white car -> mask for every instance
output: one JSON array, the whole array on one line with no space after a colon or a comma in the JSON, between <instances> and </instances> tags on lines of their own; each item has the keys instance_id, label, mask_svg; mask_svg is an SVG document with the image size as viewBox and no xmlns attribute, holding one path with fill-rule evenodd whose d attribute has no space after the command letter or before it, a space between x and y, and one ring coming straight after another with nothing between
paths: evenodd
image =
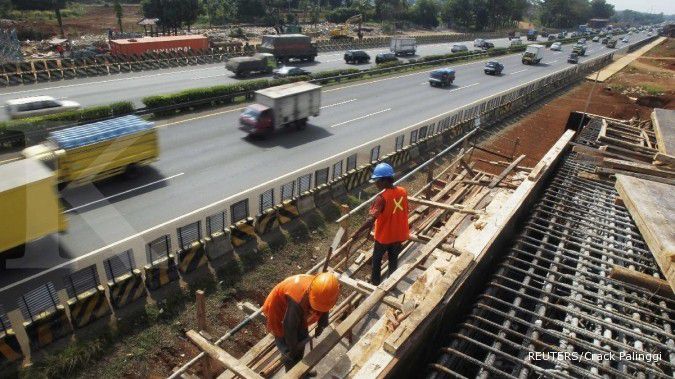
<instances>
[{"instance_id":1,"label":"white car","mask_svg":"<svg viewBox=\"0 0 675 379\"><path fill-rule=\"evenodd\" d=\"M562 44L559 42L555 42L550 46L550 50L555 51L561 51L562 47Z\"/></svg>"},{"instance_id":2,"label":"white car","mask_svg":"<svg viewBox=\"0 0 675 379\"><path fill-rule=\"evenodd\" d=\"M30 97L8 100L5 105L7 114L14 119L45 115L80 109L81 108L80 104L74 101L66 100L59 100L49 96L39 96L35 97Z\"/></svg>"},{"instance_id":3,"label":"white car","mask_svg":"<svg viewBox=\"0 0 675 379\"><path fill-rule=\"evenodd\" d=\"M629 42L629 38L628 37L624 37L622 40L623 43L627 43Z\"/></svg>"}]
</instances>

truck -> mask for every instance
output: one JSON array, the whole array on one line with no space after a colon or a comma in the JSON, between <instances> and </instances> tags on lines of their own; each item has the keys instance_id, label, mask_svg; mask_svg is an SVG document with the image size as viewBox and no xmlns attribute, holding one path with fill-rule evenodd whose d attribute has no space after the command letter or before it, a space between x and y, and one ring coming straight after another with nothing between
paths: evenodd
<instances>
[{"instance_id":1,"label":"truck","mask_svg":"<svg viewBox=\"0 0 675 379\"><path fill-rule=\"evenodd\" d=\"M226 69L234 73L238 77L244 77L249 76L252 74L271 74L276 67L277 69L277 61L273 55L268 53L257 53L252 56L236 57L228 60L225 65Z\"/></svg>"},{"instance_id":2,"label":"truck","mask_svg":"<svg viewBox=\"0 0 675 379\"><path fill-rule=\"evenodd\" d=\"M411 37L392 37L390 43L390 51L396 55L415 55L416 51L416 39Z\"/></svg>"},{"instance_id":3,"label":"truck","mask_svg":"<svg viewBox=\"0 0 675 379\"><path fill-rule=\"evenodd\" d=\"M611 38L607 43L607 47L610 48L616 48L617 40L616 38Z\"/></svg>"},{"instance_id":4,"label":"truck","mask_svg":"<svg viewBox=\"0 0 675 379\"><path fill-rule=\"evenodd\" d=\"M542 45L532 44L528 45L526 50L522 57L522 63L528 65L537 64L542 60L545 47Z\"/></svg>"},{"instance_id":5,"label":"truck","mask_svg":"<svg viewBox=\"0 0 675 379\"><path fill-rule=\"evenodd\" d=\"M318 54L316 46L311 41L311 37L301 34L286 34L282 35L264 35L260 46L258 52L272 54L279 62L288 63L292 58L300 61L308 61L313 62Z\"/></svg>"},{"instance_id":6,"label":"truck","mask_svg":"<svg viewBox=\"0 0 675 379\"><path fill-rule=\"evenodd\" d=\"M530 29L527 33L527 40L530 41L536 41L537 39L538 32L534 29Z\"/></svg>"},{"instance_id":7,"label":"truck","mask_svg":"<svg viewBox=\"0 0 675 379\"><path fill-rule=\"evenodd\" d=\"M265 136L271 134L276 128L294 126L299 130L305 129L309 116L319 116L321 105L321 86L306 82L298 82L262 89L255 92L255 103L246 107L239 117L240 129L254 136Z\"/></svg>"},{"instance_id":8,"label":"truck","mask_svg":"<svg viewBox=\"0 0 675 379\"><path fill-rule=\"evenodd\" d=\"M579 56L584 56L586 52L586 46L579 44L575 44L572 51L578 55Z\"/></svg>"},{"instance_id":9,"label":"truck","mask_svg":"<svg viewBox=\"0 0 675 379\"><path fill-rule=\"evenodd\" d=\"M148 165L157 160L159 155L158 134L152 123L146 121L135 115L130 115L50 132L44 143L24 149L21 154L27 159L38 159L55 171L59 188L67 186L74 187L94 182L120 174L125 174L130 177L136 177L139 167Z\"/></svg>"},{"instance_id":10,"label":"truck","mask_svg":"<svg viewBox=\"0 0 675 379\"><path fill-rule=\"evenodd\" d=\"M24 251L23 246L27 243L54 233L65 231L68 225L61 206L57 190L57 178L55 173L37 159L21 159L0 165L0 194L0 227L2 231L0 235L0 266L4 265L4 259L17 258L23 255Z\"/></svg>"}]
</instances>

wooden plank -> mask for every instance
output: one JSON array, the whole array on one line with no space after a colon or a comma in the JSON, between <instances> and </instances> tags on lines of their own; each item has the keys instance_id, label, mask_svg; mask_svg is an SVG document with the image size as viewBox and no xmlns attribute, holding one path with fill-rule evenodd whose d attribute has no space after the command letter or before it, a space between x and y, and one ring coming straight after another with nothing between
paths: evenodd
<instances>
[{"instance_id":1,"label":"wooden plank","mask_svg":"<svg viewBox=\"0 0 675 379\"><path fill-rule=\"evenodd\" d=\"M626 206L668 282L675 292L675 279L671 272L671 256L675 254L675 198L672 194L675 190L675 186L645 180L619 174L615 185Z\"/></svg>"},{"instance_id":2,"label":"wooden plank","mask_svg":"<svg viewBox=\"0 0 675 379\"><path fill-rule=\"evenodd\" d=\"M237 375L247 379L262 379L262 377L251 369L229 354L223 349L212 344L198 333L193 330L189 330L186 334L192 341L211 357L219 361L228 369L232 371Z\"/></svg>"},{"instance_id":3,"label":"wooden plank","mask_svg":"<svg viewBox=\"0 0 675 379\"><path fill-rule=\"evenodd\" d=\"M463 253L456 259L452 259L448 269L440 280L434 283L433 287L422 302L410 315L385 341L383 347L390 354L395 355L398 350L422 324L432 311L443 299L446 294L460 276L469 268L473 261L473 254Z\"/></svg>"},{"instance_id":4,"label":"wooden plank","mask_svg":"<svg viewBox=\"0 0 675 379\"><path fill-rule=\"evenodd\" d=\"M633 162L611 158L604 158L602 165L606 167L650 175L654 176L658 176L666 178L675 178L675 172L670 170L665 169L660 169L656 167L649 164Z\"/></svg>"},{"instance_id":5,"label":"wooden plank","mask_svg":"<svg viewBox=\"0 0 675 379\"><path fill-rule=\"evenodd\" d=\"M675 153L675 111L663 109L654 109L651 115L652 124L654 129L659 152L673 156Z\"/></svg>"},{"instance_id":6,"label":"wooden plank","mask_svg":"<svg viewBox=\"0 0 675 379\"><path fill-rule=\"evenodd\" d=\"M434 207L461 213L472 214L477 214L481 212L474 209L468 209L461 206L453 205L431 201L423 199L416 198L409 196L408 198L409 202L420 204L432 207Z\"/></svg>"},{"instance_id":7,"label":"wooden plank","mask_svg":"<svg viewBox=\"0 0 675 379\"><path fill-rule=\"evenodd\" d=\"M649 181L657 182L671 185L675 185L675 179L672 179L655 176L649 175L623 170L614 169L612 168L596 167L595 171L597 173L611 175L617 175L619 174L627 176L631 176L636 178L643 179Z\"/></svg>"},{"instance_id":8,"label":"wooden plank","mask_svg":"<svg viewBox=\"0 0 675 379\"><path fill-rule=\"evenodd\" d=\"M675 294L666 280L660 279L640 272L616 265L612 267L609 276L611 278L617 280L643 288L652 293L655 293L661 296L668 297L675 300Z\"/></svg>"},{"instance_id":9,"label":"wooden plank","mask_svg":"<svg viewBox=\"0 0 675 379\"><path fill-rule=\"evenodd\" d=\"M654 155L653 160L665 165L675 166L675 156L659 152Z\"/></svg>"},{"instance_id":10,"label":"wooden plank","mask_svg":"<svg viewBox=\"0 0 675 379\"><path fill-rule=\"evenodd\" d=\"M491 189L496 187L510 172L514 170L521 161L525 159L526 155L521 155L512 162L496 177L492 180L488 186Z\"/></svg>"}]
</instances>

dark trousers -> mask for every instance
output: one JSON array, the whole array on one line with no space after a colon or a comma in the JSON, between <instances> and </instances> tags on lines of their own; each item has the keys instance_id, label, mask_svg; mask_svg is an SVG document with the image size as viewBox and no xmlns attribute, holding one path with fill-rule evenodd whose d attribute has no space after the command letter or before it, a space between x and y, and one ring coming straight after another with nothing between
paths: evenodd
<instances>
[{"instance_id":1,"label":"dark trousers","mask_svg":"<svg viewBox=\"0 0 675 379\"><path fill-rule=\"evenodd\" d=\"M402 249L402 244L401 242L389 244L382 244L376 241L374 247L372 262L372 267L371 282L375 285L379 285L381 281L381 271L382 261L385 251L388 255L388 272L389 274L395 271L398 266L398 256Z\"/></svg>"},{"instance_id":2,"label":"dark trousers","mask_svg":"<svg viewBox=\"0 0 675 379\"><path fill-rule=\"evenodd\" d=\"M281 359L287 372L291 370L295 365L303 359L305 346L302 342L308 340L309 334L307 329L300 328L298 331L298 346L290 347L286 344L285 338L281 337L275 337L275 344L281 354Z\"/></svg>"}]
</instances>

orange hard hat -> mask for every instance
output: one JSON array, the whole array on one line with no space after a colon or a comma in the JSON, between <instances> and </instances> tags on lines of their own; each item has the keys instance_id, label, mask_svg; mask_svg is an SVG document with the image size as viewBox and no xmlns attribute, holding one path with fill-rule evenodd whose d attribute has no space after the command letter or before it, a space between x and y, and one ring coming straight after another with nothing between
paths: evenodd
<instances>
[{"instance_id":1,"label":"orange hard hat","mask_svg":"<svg viewBox=\"0 0 675 379\"><path fill-rule=\"evenodd\" d=\"M340 286L338 279L334 274L327 272L317 274L310 285L309 292L309 300L311 308L320 312L328 312L336 303L339 296Z\"/></svg>"}]
</instances>

